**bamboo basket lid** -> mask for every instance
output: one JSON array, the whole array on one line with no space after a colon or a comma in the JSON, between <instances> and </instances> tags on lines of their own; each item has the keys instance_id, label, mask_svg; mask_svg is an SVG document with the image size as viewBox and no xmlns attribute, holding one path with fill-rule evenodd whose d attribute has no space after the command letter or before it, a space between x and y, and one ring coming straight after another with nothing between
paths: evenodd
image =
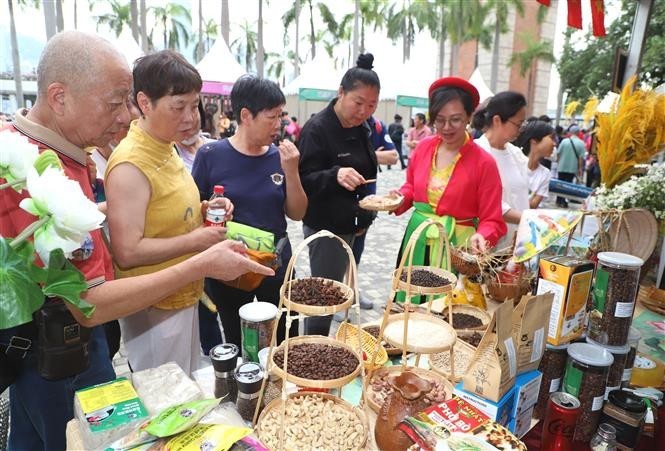
<instances>
[{"instance_id":1,"label":"bamboo basket lid","mask_svg":"<svg viewBox=\"0 0 665 451\"><path fill-rule=\"evenodd\" d=\"M476 348L461 340L458 340L453 347L455 367L455 377L453 383L461 381L476 352ZM432 354L428 356L429 364L431 369L449 379L451 378L450 365L450 351Z\"/></svg>"},{"instance_id":2,"label":"bamboo basket lid","mask_svg":"<svg viewBox=\"0 0 665 451\"><path fill-rule=\"evenodd\" d=\"M412 280L410 286L406 281L402 281L400 277L403 274L408 274L408 267L398 268L393 272L393 286L395 286L398 291L404 291L412 295L431 295L444 294L452 291L457 281L457 277L452 273L443 269L431 266L412 266L412 271L417 269L421 270L428 271L448 280L448 283L437 287L428 287L415 285Z\"/></svg>"},{"instance_id":3,"label":"bamboo basket lid","mask_svg":"<svg viewBox=\"0 0 665 451\"><path fill-rule=\"evenodd\" d=\"M383 339L384 348L388 356L397 355L401 354L402 352L401 348L393 347L387 343ZM376 326L380 328L381 324L381 320L375 320L377 321L366 322L368 323L361 324L361 328L366 331L370 327Z\"/></svg>"},{"instance_id":4,"label":"bamboo basket lid","mask_svg":"<svg viewBox=\"0 0 665 451\"><path fill-rule=\"evenodd\" d=\"M635 256L640 258L644 261L648 260L653 252L656 245L658 234L658 224L656 219L650 211L643 209L630 209L622 212L611 224L608 232L611 240L611 248L613 251L620 252Z\"/></svg>"},{"instance_id":5,"label":"bamboo basket lid","mask_svg":"<svg viewBox=\"0 0 665 451\"><path fill-rule=\"evenodd\" d=\"M453 315L456 313L461 313L476 317L483 322L480 326L463 328L461 327L457 327L453 318L453 327L458 331L462 329L485 331L491 321L491 317L488 312L476 306L464 304L452 304L452 311ZM447 301L443 298L436 298L432 303L431 310L446 319L448 318Z\"/></svg>"},{"instance_id":6,"label":"bamboo basket lid","mask_svg":"<svg viewBox=\"0 0 665 451\"><path fill-rule=\"evenodd\" d=\"M404 197L400 196L387 194L388 195L379 195L373 194L365 197L359 201L359 207L366 210L373 211L394 211L402 204Z\"/></svg>"},{"instance_id":7,"label":"bamboo basket lid","mask_svg":"<svg viewBox=\"0 0 665 451\"><path fill-rule=\"evenodd\" d=\"M311 277L310 279L320 280L326 283L330 283L334 286L340 289L344 297L344 301L340 304L328 306L316 306L308 305L292 301L289 297L289 289L296 281L301 279L291 280L283 284L280 290L280 296L282 297L284 306L293 311L307 315L316 316L330 315L342 311L346 310L351 306L354 297L353 290L349 286L335 280L318 277Z\"/></svg>"},{"instance_id":8,"label":"bamboo basket lid","mask_svg":"<svg viewBox=\"0 0 665 451\"><path fill-rule=\"evenodd\" d=\"M361 344L363 351L363 363L367 370L379 368L383 366L388 360L388 356L383 346L380 347L372 365L369 361L374 352L377 340L369 333L361 328L360 329ZM335 339L344 342L355 348L358 346L358 329L346 321L345 321L340 324L337 330Z\"/></svg>"},{"instance_id":9,"label":"bamboo basket lid","mask_svg":"<svg viewBox=\"0 0 665 451\"><path fill-rule=\"evenodd\" d=\"M358 355L356 350L348 344L329 337L319 336L300 336L285 340L279 347L275 348L270 368L274 373L277 376L301 387L306 387L322 389L338 388L344 386L356 378L361 371L361 360ZM358 361L356 368L349 374L343 377L335 379L319 380L307 379L299 377L284 371L284 368L276 364L274 360L274 356L278 351L283 350L287 342L290 348L296 345L303 344L323 344L343 348L353 353Z\"/></svg>"},{"instance_id":10,"label":"bamboo basket lid","mask_svg":"<svg viewBox=\"0 0 665 451\"><path fill-rule=\"evenodd\" d=\"M407 335L407 341L406 346L408 351L423 354L435 353L449 349L456 342L456 332L450 325L441 319L427 314L414 312L408 314ZM405 323L407 318L406 313L389 316L384 331L384 338L387 343L395 347L403 347Z\"/></svg>"},{"instance_id":11,"label":"bamboo basket lid","mask_svg":"<svg viewBox=\"0 0 665 451\"><path fill-rule=\"evenodd\" d=\"M324 401L329 400L357 417L363 429L361 441L358 449L365 449L367 442L369 427L367 416L361 408L353 406L339 397L325 393L302 391L304 392L293 393L288 395L287 402L296 398L308 396L313 396L319 398ZM270 413L276 409L282 409L284 401L279 397L270 402L263 410L258 419L256 430L257 435L262 442L266 442L265 437L261 434L265 434L266 418ZM327 427L338 431L339 425L334 422L329 423L321 422L321 429L318 433L313 435L322 435ZM282 413L277 410L277 415L281 417Z\"/></svg>"},{"instance_id":12,"label":"bamboo basket lid","mask_svg":"<svg viewBox=\"0 0 665 451\"><path fill-rule=\"evenodd\" d=\"M424 368L414 367L404 367L401 365L393 365L395 366L383 367L373 372L367 387L367 402L371 409L378 413L384 400L376 390L372 387L372 383L376 378L380 378L387 374L400 374L404 371L410 371L422 378L431 381L437 381L443 383L446 394L445 400L451 399L453 394L454 388L448 379L439 373Z\"/></svg>"}]
</instances>

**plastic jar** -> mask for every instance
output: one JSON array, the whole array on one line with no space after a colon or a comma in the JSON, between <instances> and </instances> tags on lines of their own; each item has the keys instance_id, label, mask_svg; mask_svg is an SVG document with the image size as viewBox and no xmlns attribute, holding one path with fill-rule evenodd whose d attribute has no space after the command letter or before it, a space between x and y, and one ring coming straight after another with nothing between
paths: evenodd
<instances>
[{"instance_id":1,"label":"plastic jar","mask_svg":"<svg viewBox=\"0 0 665 451\"><path fill-rule=\"evenodd\" d=\"M622 387L628 386L632 375L632 369L634 365L638 347L641 336L640 332L635 328L631 326L629 330L628 341L628 345L630 348L626 361L623 374L622 381Z\"/></svg>"},{"instance_id":2,"label":"plastic jar","mask_svg":"<svg viewBox=\"0 0 665 451\"><path fill-rule=\"evenodd\" d=\"M601 347L586 343L573 343L567 348L568 358L562 384L562 390L578 398L581 405L581 410L574 436L575 441L589 442L597 428L603 403L608 374L614 359L611 353Z\"/></svg>"},{"instance_id":3,"label":"plastic jar","mask_svg":"<svg viewBox=\"0 0 665 451\"><path fill-rule=\"evenodd\" d=\"M546 344L546 346L538 368L542 375L538 399L534 409L533 418L542 419L546 410L551 393L559 391L564 373L568 356L567 349L570 344L566 344L557 346Z\"/></svg>"},{"instance_id":4,"label":"plastic jar","mask_svg":"<svg viewBox=\"0 0 665 451\"><path fill-rule=\"evenodd\" d=\"M246 421L252 421L254 416L260 394L264 372L264 368L259 363L251 362L247 362L242 364L236 369L234 374L238 387L238 393L236 403L237 409L242 418Z\"/></svg>"},{"instance_id":5,"label":"plastic jar","mask_svg":"<svg viewBox=\"0 0 665 451\"><path fill-rule=\"evenodd\" d=\"M278 308L273 304L266 302L252 302L242 306L239 310L240 321L241 325L242 353L243 362L258 362L258 351L269 346L272 339L275 318L278 312Z\"/></svg>"},{"instance_id":6,"label":"plastic jar","mask_svg":"<svg viewBox=\"0 0 665 451\"><path fill-rule=\"evenodd\" d=\"M630 345L620 346L613 346L601 345L590 338L586 338L588 343L599 346L603 348L612 354L614 360L609 370L604 398L606 401L609 392L620 389L623 378L627 358L630 351Z\"/></svg>"},{"instance_id":7,"label":"plastic jar","mask_svg":"<svg viewBox=\"0 0 665 451\"><path fill-rule=\"evenodd\" d=\"M218 345L212 348L209 354L212 362L215 378L215 385L214 394L216 398L224 398L222 402L236 402L237 390L236 381L234 377L234 371L236 367L239 351L238 347L234 344L227 343Z\"/></svg>"},{"instance_id":8,"label":"plastic jar","mask_svg":"<svg viewBox=\"0 0 665 451\"><path fill-rule=\"evenodd\" d=\"M600 422L611 424L616 430L616 439L621 448L627 450L631 450L635 448L643 429L645 416L647 411L647 406L643 399L629 392L621 390L611 391L608 397L608 402L605 404Z\"/></svg>"},{"instance_id":9,"label":"plastic jar","mask_svg":"<svg viewBox=\"0 0 665 451\"><path fill-rule=\"evenodd\" d=\"M593 292L593 309L589 316L588 336L595 341L604 345L617 346L623 346L627 343L628 335L639 287L639 279L640 269L644 262L640 258L626 254L614 252L600 252L598 256L598 261Z\"/></svg>"}]
</instances>

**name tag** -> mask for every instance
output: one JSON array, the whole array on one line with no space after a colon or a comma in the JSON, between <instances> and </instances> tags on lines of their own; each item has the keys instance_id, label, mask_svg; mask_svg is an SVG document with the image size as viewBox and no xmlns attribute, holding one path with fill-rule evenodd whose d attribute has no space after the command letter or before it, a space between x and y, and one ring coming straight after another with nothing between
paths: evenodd
<instances>
[{"instance_id":1,"label":"name tag","mask_svg":"<svg viewBox=\"0 0 665 451\"><path fill-rule=\"evenodd\" d=\"M352 154L349 152L345 152L347 153L343 153L337 154L337 158L342 158L350 156Z\"/></svg>"}]
</instances>

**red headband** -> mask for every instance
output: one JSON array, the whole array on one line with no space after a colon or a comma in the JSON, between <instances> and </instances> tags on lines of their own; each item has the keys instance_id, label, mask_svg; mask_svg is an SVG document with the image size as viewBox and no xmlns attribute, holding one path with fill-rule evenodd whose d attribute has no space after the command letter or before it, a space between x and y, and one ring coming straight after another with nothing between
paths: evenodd
<instances>
[{"instance_id":1,"label":"red headband","mask_svg":"<svg viewBox=\"0 0 665 451\"><path fill-rule=\"evenodd\" d=\"M443 77L432 83L429 89L429 98L438 88L453 87L461 89L470 95L472 99L472 106L474 110L478 106L480 99L478 91L470 82L458 77Z\"/></svg>"}]
</instances>

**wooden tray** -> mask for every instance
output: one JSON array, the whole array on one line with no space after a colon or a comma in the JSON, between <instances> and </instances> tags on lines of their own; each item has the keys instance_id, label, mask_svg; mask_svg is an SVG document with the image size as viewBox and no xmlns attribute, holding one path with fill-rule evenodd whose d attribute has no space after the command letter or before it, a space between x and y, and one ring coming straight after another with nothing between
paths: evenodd
<instances>
[{"instance_id":1,"label":"wooden tray","mask_svg":"<svg viewBox=\"0 0 665 451\"><path fill-rule=\"evenodd\" d=\"M491 320L491 317L487 311L475 306L464 304L452 304L452 313L464 313L475 317L481 320L482 324L481 326L464 328L470 330L477 330L482 331L486 330ZM448 320L448 308L447 304L443 298L439 298L432 301L432 311L444 318ZM453 327L457 330L462 330L462 328L455 327L454 320L453 323Z\"/></svg>"},{"instance_id":2,"label":"wooden tray","mask_svg":"<svg viewBox=\"0 0 665 451\"><path fill-rule=\"evenodd\" d=\"M282 297L284 306L290 308L290 310L304 314L314 316L329 315L346 310L351 306L354 296L353 291L349 286L335 280L318 277L313 277L311 278L321 280L327 283L332 283L332 285L338 287L344 295L345 299L342 303L330 306L312 306L299 303L290 300L289 296L289 286L298 279L289 281L283 284L280 290L280 296Z\"/></svg>"},{"instance_id":3,"label":"wooden tray","mask_svg":"<svg viewBox=\"0 0 665 451\"><path fill-rule=\"evenodd\" d=\"M403 203L403 196L380 195L372 194L374 195L369 195L359 201L360 208L371 211L394 211Z\"/></svg>"},{"instance_id":4,"label":"wooden tray","mask_svg":"<svg viewBox=\"0 0 665 451\"><path fill-rule=\"evenodd\" d=\"M287 339L278 347L274 349L270 369L277 376L301 387L306 387L322 389L338 388L347 384L357 377L361 370L361 359L358 355L358 348L355 349L348 344L329 337L319 336L301 336ZM341 378L325 380L315 380L302 378L285 372L283 367L277 365L274 360L274 356L276 352L283 350L286 343L291 346L308 343L315 344L324 344L343 348L352 352L358 359L358 363L353 372L348 375Z\"/></svg>"},{"instance_id":5,"label":"wooden tray","mask_svg":"<svg viewBox=\"0 0 665 451\"><path fill-rule=\"evenodd\" d=\"M288 399L310 395L316 396L327 400L331 400L337 405L357 416L363 428L361 444L358 449L364 449L366 445L368 436L369 426L368 420L366 415L360 407L354 407L347 402L335 396L329 394L316 392L299 392L288 395ZM281 409L283 401L279 397L269 403L265 408L260 415L255 429L257 435L261 440L262 428L266 416L275 409ZM338 425L334 423L330 424L324 425L334 429L338 427Z\"/></svg>"},{"instance_id":6,"label":"wooden tray","mask_svg":"<svg viewBox=\"0 0 665 451\"><path fill-rule=\"evenodd\" d=\"M431 315L413 312L409 314L409 321L408 328L411 328L410 335L407 331L407 351L426 354L439 352L450 348L456 342L456 332L450 325L441 319ZM387 343L394 347L403 347L403 340L404 324L406 317L406 313L389 316L387 324L384 330L384 338ZM416 333L421 334L425 331L420 330L418 331L414 330L414 325L415 321L428 323L428 338L417 341L413 339ZM424 343L427 339L431 339L438 329L441 334L441 340L437 342Z\"/></svg>"},{"instance_id":7,"label":"wooden tray","mask_svg":"<svg viewBox=\"0 0 665 451\"><path fill-rule=\"evenodd\" d=\"M402 354L402 349L397 347L393 347L384 341L382 342L386 345L384 348L388 356L390 356ZM368 327L372 326L376 326L380 328L381 324L381 320L374 321L362 324L361 327L364 331Z\"/></svg>"},{"instance_id":8,"label":"wooden tray","mask_svg":"<svg viewBox=\"0 0 665 451\"><path fill-rule=\"evenodd\" d=\"M407 367L405 368L401 365L393 365L395 366L384 367L373 372L367 386L367 403L371 409L378 413L382 407L375 398L376 394L372 387L371 382L374 377L377 377L377 373L383 372L394 373L400 373L403 371L410 371L425 379L432 381L439 381L443 383L447 393L446 400L451 399L454 389L453 385L442 375L433 371L417 367Z\"/></svg>"},{"instance_id":9,"label":"wooden tray","mask_svg":"<svg viewBox=\"0 0 665 451\"><path fill-rule=\"evenodd\" d=\"M455 355L454 359L455 363L455 379L451 382L456 383L461 381L476 352L476 348L461 340L458 340L455 344L453 348ZM431 369L449 379L451 376L449 359L450 361L450 351L446 351L439 353L428 355L429 364ZM467 367L462 368L458 362L461 362L460 357L465 359L468 363ZM447 360L447 366L439 364L439 358Z\"/></svg>"},{"instance_id":10,"label":"wooden tray","mask_svg":"<svg viewBox=\"0 0 665 451\"><path fill-rule=\"evenodd\" d=\"M383 346L379 346L378 352L374 360L374 364L371 364L369 360L375 351L376 344L377 340L372 335L361 328L360 333L362 348L364 353L363 362L367 370L379 368L383 366L388 360L388 356ZM357 350L358 346L358 329L344 320L340 325L336 333L336 338L337 340L348 344Z\"/></svg>"},{"instance_id":11,"label":"wooden tray","mask_svg":"<svg viewBox=\"0 0 665 451\"><path fill-rule=\"evenodd\" d=\"M444 294L452 291L457 281L457 277L453 273L436 267L428 266L412 266L412 271L417 269L429 271L441 277L446 278L449 282L448 284L437 287L425 287L416 285L412 283L409 285L407 282L400 279L401 274L406 274L408 271L408 267L398 268L393 271L393 287L395 287L397 291L403 291L408 292L411 296L416 295L429 295Z\"/></svg>"}]
</instances>

